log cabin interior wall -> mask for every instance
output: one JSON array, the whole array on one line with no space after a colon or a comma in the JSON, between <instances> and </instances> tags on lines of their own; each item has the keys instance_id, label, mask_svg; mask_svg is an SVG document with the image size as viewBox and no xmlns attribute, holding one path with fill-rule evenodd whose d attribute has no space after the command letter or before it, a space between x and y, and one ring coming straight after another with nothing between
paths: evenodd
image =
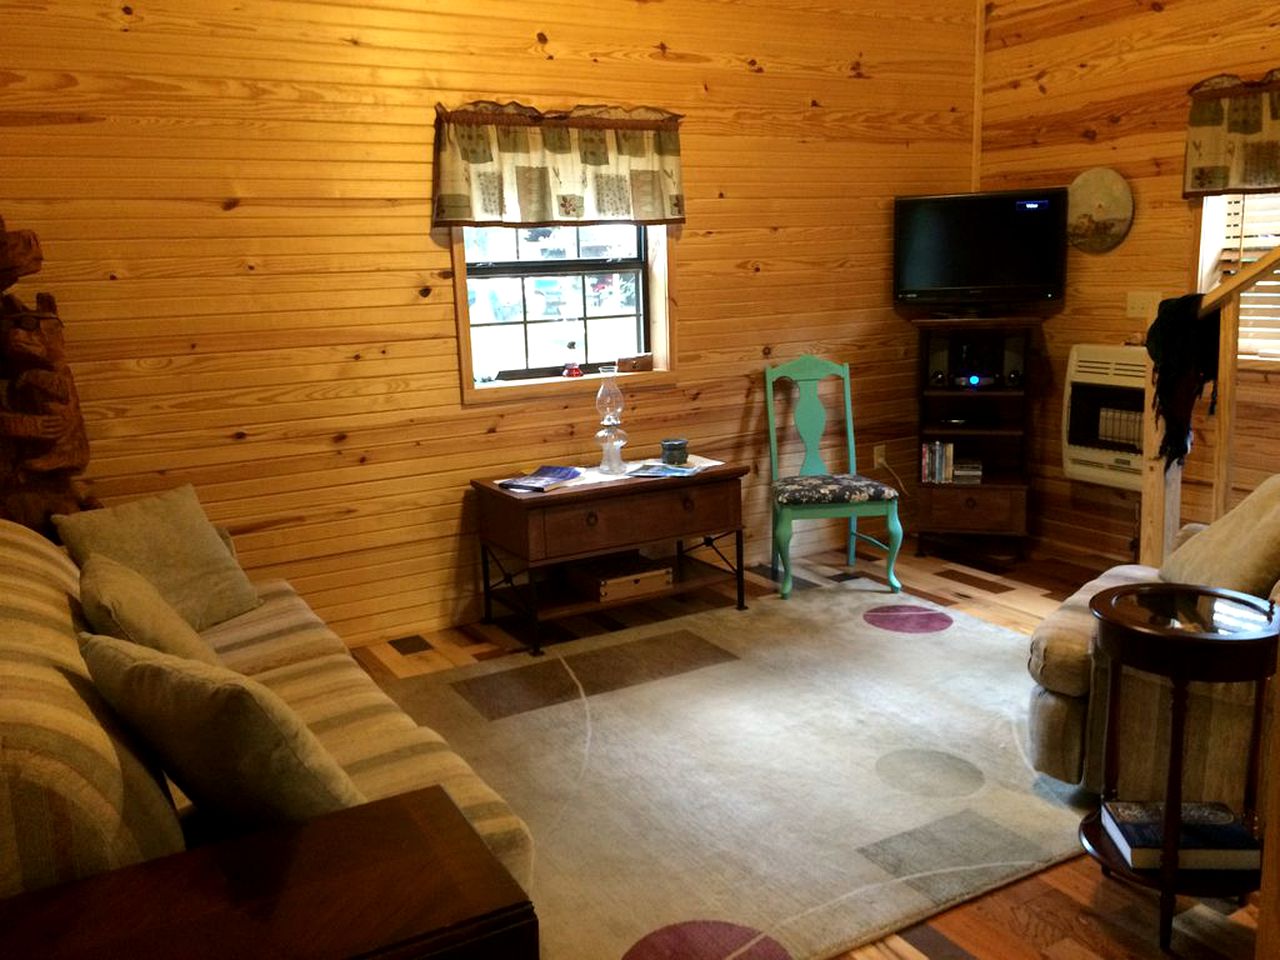
<instances>
[{"instance_id":1,"label":"log cabin interior wall","mask_svg":"<svg viewBox=\"0 0 1280 960\"><path fill-rule=\"evenodd\" d=\"M1069 252L1067 309L1043 325L1050 367L1036 410L1036 513L1041 546L1131 558L1130 538L1136 536L1138 495L1064 479L1061 463L1060 428L1062 386L1071 345L1078 342L1117 343L1144 331L1151 318L1126 316L1129 291L1175 296L1194 290L1191 266L1197 243L1197 204L1181 198L1189 86L1223 71L1254 80L1276 66L1280 29L1271 7L1241 0L1100 3L1093 0L1047 3L1042 0L1003 0L988 6L982 67L980 183L985 190L1028 184L1069 184L1079 172L1099 165L1113 168L1129 179L1136 205L1133 229L1121 246L1103 255ZM1276 470L1280 449L1274 374L1248 368L1241 371L1233 450L1234 500ZM1182 483L1185 520L1210 520L1211 439L1202 402L1195 425L1195 442Z\"/></svg>"},{"instance_id":2,"label":"log cabin interior wall","mask_svg":"<svg viewBox=\"0 0 1280 960\"><path fill-rule=\"evenodd\" d=\"M915 466L914 331L889 309L890 199L898 193L963 191L973 184L977 4L971 0L818 4L800 0L667 0L663 3L510 0L366 3L258 0L50 0L6 9L0 43L0 208L11 229L35 229L44 243L45 270L14 291L56 293L90 429L92 490L110 504L191 481L213 519L235 530L242 560L255 577L285 575L350 644L401 635L475 617L478 582L467 481L546 463L596 459L592 394L477 408L461 405L448 241L429 228L433 106L486 98L557 109L580 103L650 104L681 112L689 220L676 242L677 384L629 393L625 422L635 451L654 451L662 435L687 434L692 451L755 466L746 494L751 556L766 559L769 523L760 370L763 364L812 351L852 363L860 456L869 466L872 443L887 443L889 462L909 481ZM1027 135L1007 118L990 127L991 180L1019 173L1016 160L1057 172L1083 165L1091 151L1060 159L1007 142ZM1143 250L1175 280L1181 212L1169 197L1124 254ZM1153 50L1149 94L1175 121L1184 82L1170 80ZM1030 89L1007 94L994 82L987 97L999 117L1053 102ZM1087 272L1075 284L1079 330L1107 324L1110 300L1081 293ZM1135 142L1148 142L1147 101L1113 89ZM1074 74L1078 42L1063 30L1047 39L1074 51L1055 69ZM1158 176L1137 146L1122 165L1133 175ZM831 539L831 529L797 533L797 550ZM1017 68L996 41L988 60L1011 76Z\"/></svg>"}]
</instances>

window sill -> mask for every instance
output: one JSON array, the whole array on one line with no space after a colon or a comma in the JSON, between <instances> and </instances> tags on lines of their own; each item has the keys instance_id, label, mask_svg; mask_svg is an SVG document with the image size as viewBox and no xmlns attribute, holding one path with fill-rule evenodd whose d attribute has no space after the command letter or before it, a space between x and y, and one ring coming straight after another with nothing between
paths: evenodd
<instances>
[{"instance_id":1,"label":"window sill","mask_svg":"<svg viewBox=\"0 0 1280 960\"><path fill-rule=\"evenodd\" d=\"M1271 374L1280 373L1280 357L1265 359L1252 355L1238 357L1237 366L1238 371Z\"/></svg>"},{"instance_id":2,"label":"window sill","mask_svg":"<svg viewBox=\"0 0 1280 960\"><path fill-rule=\"evenodd\" d=\"M599 389L600 384L606 377L600 374L585 374L580 377L553 377L511 381L497 381L462 387L462 403L466 406L528 401L548 397L594 395ZM619 385L623 390L670 386L676 383L675 371L668 370L656 370L614 374Z\"/></svg>"}]
</instances>

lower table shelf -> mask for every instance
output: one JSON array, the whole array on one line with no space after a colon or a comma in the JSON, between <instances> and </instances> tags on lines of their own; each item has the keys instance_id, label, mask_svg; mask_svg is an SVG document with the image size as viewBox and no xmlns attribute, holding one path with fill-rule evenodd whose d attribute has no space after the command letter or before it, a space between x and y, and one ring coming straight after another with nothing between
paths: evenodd
<instances>
[{"instance_id":1,"label":"lower table shelf","mask_svg":"<svg viewBox=\"0 0 1280 960\"><path fill-rule=\"evenodd\" d=\"M1079 828L1079 839L1084 850L1107 870L1126 881L1155 889L1164 889L1164 879L1161 869L1138 870L1129 866L1124 857L1102 825L1100 813L1095 810L1083 819ZM1257 870L1178 870L1173 888L1176 894L1199 897L1228 898L1241 896L1259 889L1261 885L1261 872Z\"/></svg>"},{"instance_id":2,"label":"lower table shelf","mask_svg":"<svg viewBox=\"0 0 1280 960\"><path fill-rule=\"evenodd\" d=\"M568 581L557 579L541 581L536 585L536 604L531 608L522 592L527 592L526 586L508 586L493 590L492 599L514 611L531 614L539 621L549 621L653 599L676 595L733 580L737 571L724 569L691 557L685 557L673 563L671 584L618 599L604 600L583 596L582 592Z\"/></svg>"}]
</instances>

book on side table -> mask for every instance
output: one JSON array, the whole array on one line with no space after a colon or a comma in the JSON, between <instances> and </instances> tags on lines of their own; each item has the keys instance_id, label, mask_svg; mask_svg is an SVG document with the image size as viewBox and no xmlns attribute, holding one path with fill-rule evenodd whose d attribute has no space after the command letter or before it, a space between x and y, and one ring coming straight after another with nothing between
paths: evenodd
<instances>
[{"instance_id":1,"label":"book on side table","mask_svg":"<svg viewBox=\"0 0 1280 960\"><path fill-rule=\"evenodd\" d=\"M1261 844L1225 803L1184 803L1181 807L1182 820L1178 860L1179 869L1200 870L1258 870L1261 865ZM1135 869L1159 869L1162 860L1164 803L1158 802L1105 801L1102 808L1101 821L1104 828L1129 865Z\"/></svg>"},{"instance_id":2,"label":"book on side table","mask_svg":"<svg viewBox=\"0 0 1280 960\"><path fill-rule=\"evenodd\" d=\"M497 485L502 488L520 492L544 492L565 484L581 475L582 471L576 467L543 465L530 474L498 481Z\"/></svg>"}]
</instances>

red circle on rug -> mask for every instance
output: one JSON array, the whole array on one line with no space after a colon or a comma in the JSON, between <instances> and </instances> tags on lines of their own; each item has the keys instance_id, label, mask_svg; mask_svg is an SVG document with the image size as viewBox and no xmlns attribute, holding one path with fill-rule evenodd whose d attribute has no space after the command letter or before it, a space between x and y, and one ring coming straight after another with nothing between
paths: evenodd
<instances>
[{"instance_id":1,"label":"red circle on rug","mask_svg":"<svg viewBox=\"0 0 1280 960\"><path fill-rule=\"evenodd\" d=\"M663 927L648 934L629 949L621 960L725 960L731 956L734 960L793 960L790 953L776 941L756 930L728 922L704 920L684 922Z\"/></svg>"},{"instance_id":2,"label":"red circle on rug","mask_svg":"<svg viewBox=\"0 0 1280 960\"><path fill-rule=\"evenodd\" d=\"M929 633L944 630L955 622L948 614L920 606L909 604L898 604L877 606L865 611L863 617L866 622L881 629L903 633Z\"/></svg>"}]
</instances>

